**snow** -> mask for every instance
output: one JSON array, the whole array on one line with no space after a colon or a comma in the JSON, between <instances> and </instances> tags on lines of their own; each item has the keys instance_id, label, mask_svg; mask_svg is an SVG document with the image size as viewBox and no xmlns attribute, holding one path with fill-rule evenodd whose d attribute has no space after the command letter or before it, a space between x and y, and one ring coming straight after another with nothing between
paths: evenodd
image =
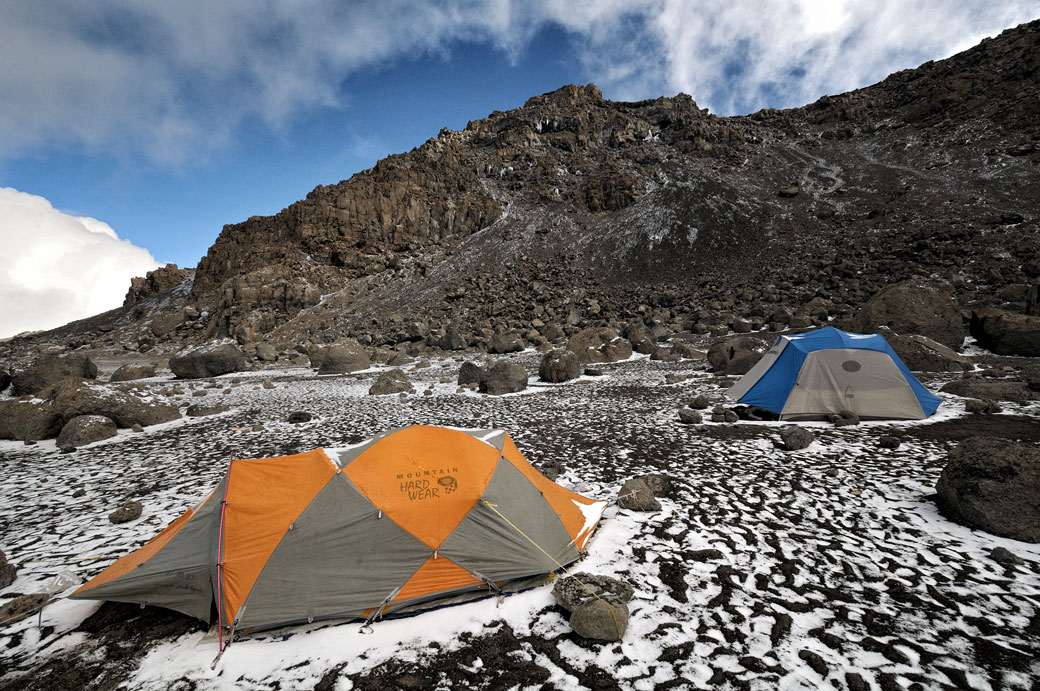
<instances>
[{"instance_id":1,"label":"snow","mask_svg":"<svg viewBox=\"0 0 1040 691\"><path fill-rule=\"evenodd\" d=\"M457 392L453 377L462 359L431 359L431 367L406 371L418 391L429 387L431 395L368 397L367 390L378 371L320 378L302 367L223 376L208 397L233 407L227 414L167 422L60 455L52 443L0 443L0 547L20 568L17 579L0 596L42 591L65 568L84 580L146 541L217 485L230 457L264 457L323 447L331 454L412 422L470 429L506 429L532 464L558 460L565 468L558 481L600 501L582 508L588 526L601 511L604 518L586 546L588 555L570 570L619 577L635 587L628 632L620 643L587 644L574 637L548 586L381 622L363 631L357 622L236 640L212 670L217 642L202 630L153 642L121 682L124 688L312 689L334 669L334 689L352 689L356 678L392 663L418 670L507 628L518 641L508 657L520 668L539 667L546 675L543 687L589 688L591 670L603 670L623 689L648 689L678 679L692 688L708 688L717 674L753 688L811 689L846 684L845 673L858 673L875 689L887 678L904 687L914 680L926 687L955 684L944 670L962 674L974 688L1027 688L1040 673L1037 640L1027 632L1040 607L1040 547L967 529L942 518L929 498L950 444L914 434L920 428L951 423L965 416L962 399L947 395L939 413L926 421L870 422L847 428L808 422L817 439L808 449L788 454L773 447L779 423L680 425L675 414L680 403L701 393L722 402L724 388L711 376L693 376L677 385L664 385L666 373L702 374L703 362L661 363L637 358L600 366L607 375L530 389L522 395L493 397ZM55 657L105 658L95 635L75 629L97 611L99 603L56 599L41 615L0 629L0 666L9 675ZM676 490L655 513L635 513L605 505L628 476L659 471L676 477ZM141 519L113 526L106 515L129 498L145 503ZM1014 656L1031 662L980 661L976 649L982 639ZM1027 562L1010 571L987 556L1002 545ZM462 667L492 675L494 667L482 653L467 658ZM894 432L905 438L898 450L878 449L876 438ZM283 421L292 410L309 410L315 420L296 426ZM823 659L828 671L823 677L802 659L809 651ZM1040 416L1040 402L1014 407L1019 415ZM516 356L531 372L537 368L537 352ZM526 688L520 679L498 678L499 687ZM173 399L183 406L200 401L189 392ZM267 376L276 388L253 390ZM533 644L553 641L554 655Z\"/></svg>"}]
</instances>

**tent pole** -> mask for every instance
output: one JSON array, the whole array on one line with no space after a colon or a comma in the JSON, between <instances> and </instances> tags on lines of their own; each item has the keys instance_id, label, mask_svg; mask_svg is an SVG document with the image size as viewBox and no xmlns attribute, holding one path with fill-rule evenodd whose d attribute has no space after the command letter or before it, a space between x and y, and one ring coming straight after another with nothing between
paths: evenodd
<instances>
[{"instance_id":1,"label":"tent pole","mask_svg":"<svg viewBox=\"0 0 1040 691\"><path fill-rule=\"evenodd\" d=\"M228 488L230 483L231 470L234 459L234 452L232 452L229 462L227 478L221 503L221 511L218 529L217 556L217 593L218 627L218 651L222 654L224 648L223 643L223 627L222 623L223 605L223 591L222 587L223 575L223 537Z\"/></svg>"}]
</instances>

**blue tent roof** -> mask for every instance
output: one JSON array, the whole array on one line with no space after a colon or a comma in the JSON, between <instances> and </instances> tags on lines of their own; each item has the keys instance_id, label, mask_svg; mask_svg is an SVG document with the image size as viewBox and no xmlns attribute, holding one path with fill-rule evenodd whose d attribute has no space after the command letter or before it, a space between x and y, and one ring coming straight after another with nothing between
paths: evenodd
<instances>
[{"instance_id":1,"label":"blue tent roof","mask_svg":"<svg viewBox=\"0 0 1040 691\"><path fill-rule=\"evenodd\" d=\"M786 338L787 344L767 372L763 373L753 387L737 400L741 403L751 405L780 414L795 383L808 353L826 349L858 349L886 353L902 373L926 416L933 414L941 402L940 398L929 392L914 376L881 334L859 334L847 332L831 327L825 327L814 331L779 337L777 345Z\"/></svg>"}]
</instances>

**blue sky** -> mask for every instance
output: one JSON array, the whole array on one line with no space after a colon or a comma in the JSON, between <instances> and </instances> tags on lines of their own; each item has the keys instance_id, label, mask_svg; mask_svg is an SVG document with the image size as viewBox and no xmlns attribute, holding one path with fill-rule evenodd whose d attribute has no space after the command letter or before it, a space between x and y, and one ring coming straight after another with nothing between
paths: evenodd
<instances>
[{"instance_id":1,"label":"blue sky","mask_svg":"<svg viewBox=\"0 0 1040 691\"><path fill-rule=\"evenodd\" d=\"M187 0L167 4L136 0L57 1L7 0L0 29L0 189L0 241L15 258L0 273L0 336L60 323L118 305L131 277L160 261L193 267L226 224L275 213L316 187L348 178L388 154L410 150L446 127L456 129L493 111L519 107L526 99L568 83L597 83L608 99L631 100L685 92L720 115L800 105L827 94L868 85L894 71L953 54L1018 23L1040 17L1040 0L772 0L605 0L565 3L536 0L367 1ZM120 255L123 267L104 258L104 253ZM105 265L103 277L87 269Z\"/></svg>"}]
</instances>

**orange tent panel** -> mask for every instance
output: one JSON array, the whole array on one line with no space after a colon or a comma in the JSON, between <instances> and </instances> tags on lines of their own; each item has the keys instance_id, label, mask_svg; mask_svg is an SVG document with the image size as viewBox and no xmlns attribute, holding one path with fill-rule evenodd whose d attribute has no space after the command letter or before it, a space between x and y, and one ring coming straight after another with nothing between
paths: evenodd
<instances>
[{"instance_id":1,"label":"orange tent panel","mask_svg":"<svg viewBox=\"0 0 1040 691\"><path fill-rule=\"evenodd\" d=\"M394 598L393 602L415 598L479 584L481 581L470 573L450 560L442 556L436 558L430 557L416 573L404 585L400 593Z\"/></svg>"},{"instance_id":2,"label":"orange tent panel","mask_svg":"<svg viewBox=\"0 0 1040 691\"><path fill-rule=\"evenodd\" d=\"M499 451L460 431L436 427L413 426L380 439L344 468L344 473L367 498L389 518L432 549L436 549L452 532L480 498L492 475L499 459Z\"/></svg>"},{"instance_id":3,"label":"orange tent panel","mask_svg":"<svg viewBox=\"0 0 1040 691\"><path fill-rule=\"evenodd\" d=\"M224 522L224 546L222 571L224 614L230 621L242 604L268 559L292 523L338 470L321 448L309 452L276 458L234 460L229 471Z\"/></svg>"}]
</instances>

